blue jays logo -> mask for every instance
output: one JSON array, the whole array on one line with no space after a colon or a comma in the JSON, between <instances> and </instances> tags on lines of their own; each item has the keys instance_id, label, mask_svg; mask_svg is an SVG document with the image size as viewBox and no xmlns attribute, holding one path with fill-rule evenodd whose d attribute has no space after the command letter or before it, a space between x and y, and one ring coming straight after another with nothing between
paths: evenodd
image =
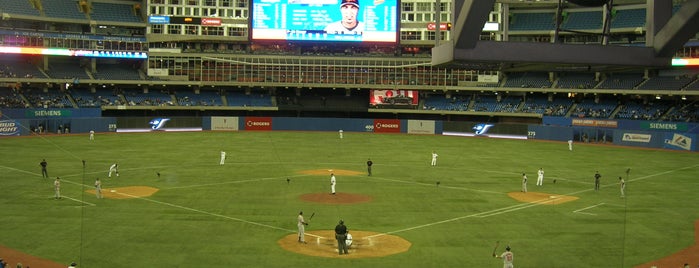
<instances>
[{"instance_id":1,"label":"blue jays logo","mask_svg":"<svg viewBox=\"0 0 699 268\"><path fill-rule=\"evenodd\" d=\"M473 128L475 131L475 135L485 135L490 128L494 126L495 125L490 124L480 123L473 127Z\"/></svg>"},{"instance_id":2,"label":"blue jays logo","mask_svg":"<svg viewBox=\"0 0 699 268\"><path fill-rule=\"evenodd\" d=\"M164 127L166 122L170 120L171 119L165 118L154 118L148 123L151 125L151 129L154 130L159 130Z\"/></svg>"}]
</instances>

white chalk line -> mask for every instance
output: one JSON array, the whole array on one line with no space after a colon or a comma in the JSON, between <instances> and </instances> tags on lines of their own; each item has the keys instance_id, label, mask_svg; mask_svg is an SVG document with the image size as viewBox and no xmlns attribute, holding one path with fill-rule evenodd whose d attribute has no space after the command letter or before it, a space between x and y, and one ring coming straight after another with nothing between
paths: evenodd
<instances>
[{"instance_id":1,"label":"white chalk line","mask_svg":"<svg viewBox=\"0 0 699 268\"><path fill-rule=\"evenodd\" d=\"M549 198L535 201L531 203L519 204L503 208L496 209L489 211L457 217L449 219L430 223L383 233L373 235L366 238L378 237L427 227L474 217L478 217L483 218L498 215L544 204L555 201L556 198ZM290 232L296 232L296 231L275 226L254 222L205 211L164 202L143 197L135 196L123 193L118 193L130 197L155 203L213 216L241 222L263 227ZM694 165L658 173L636 178L628 181L638 181L687 169L695 168L699 165ZM583 190L577 191L564 195L573 195L591 191L595 189L587 189ZM606 185L602 185L601 187L615 186L615 184L608 184ZM308 234L309 236L320 237L316 235ZM403 182L405 181L395 180L398 182Z\"/></svg>"},{"instance_id":2,"label":"white chalk line","mask_svg":"<svg viewBox=\"0 0 699 268\"><path fill-rule=\"evenodd\" d=\"M82 203L92 206L96 206L96 204L91 203L76 199L72 198L67 196L61 195L62 198L64 198L72 200L76 202Z\"/></svg>"},{"instance_id":3,"label":"white chalk line","mask_svg":"<svg viewBox=\"0 0 699 268\"><path fill-rule=\"evenodd\" d=\"M552 199L545 199L534 201L533 203L519 204L507 207L484 212L477 213L435 222L388 232L373 235L369 237L376 237L414 230L441 224L474 217L488 217L510 212L512 212L531 207L542 205L553 201L558 198ZM698 167L699 165L694 165L644 176L629 180L630 181L638 181L687 169ZM574 195L586 192L592 191L595 189L586 189L584 190L576 191L564 195ZM607 185L602 185L601 187L617 186L614 184L609 184Z\"/></svg>"},{"instance_id":4,"label":"white chalk line","mask_svg":"<svg viewBox=\"0 0 699 268\"><path fill-rule=\"evenodd\" d=\"M183 206L165 202L155 200L143 197L133 195L119 192L115 192L118 194L123 195L128 197L142 200L147 201L158 204L172 207L190 211L211 216L232 220L249 224L279 230L290 232L296 232L296 230L292 230L270 225L259 223L238 218L232 217L210 212L205 211ZM313 236L311 233L306 235Z\"/></svg>"},{"instance_id":5,"label":"white chalk line","mask_svg":"<svg viewBox=\"0 0 699 268\"><path fill-rule=\"evenodd\" d=\"M600 203L595 205L594 205L583 208L573 211L573 213L578 213L590 215L596 215L598 214L586 212L582 212L582 211L594 208L606 204L604 203Z\"/></svg>"}]
</instances>

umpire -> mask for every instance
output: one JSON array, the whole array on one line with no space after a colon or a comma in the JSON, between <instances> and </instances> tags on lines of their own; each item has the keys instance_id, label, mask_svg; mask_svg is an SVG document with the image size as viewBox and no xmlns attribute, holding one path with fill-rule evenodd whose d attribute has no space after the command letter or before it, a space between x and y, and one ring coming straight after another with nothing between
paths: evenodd
<instances>
[{"instance_id":1,"label":"umpire","mask_svg":"<svg viewBox=\"0 0 699 268\"><path fill-rule=\"evenodd\" d=\"M338 225L335 228L335 236L338 243L338 251L339 255L346 254L348 254L348 249L346 243L347 233L347 228L344 224L343 220L340 220Z\"/></svg>"}]
</instances>

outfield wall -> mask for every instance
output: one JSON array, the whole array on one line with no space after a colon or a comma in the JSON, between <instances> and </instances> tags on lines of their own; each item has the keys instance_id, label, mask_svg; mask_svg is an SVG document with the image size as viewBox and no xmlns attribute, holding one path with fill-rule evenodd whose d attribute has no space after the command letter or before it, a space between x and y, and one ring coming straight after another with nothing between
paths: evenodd
<instances>
[{"instance_id":1,"label":"outfield wall","mask_svg":"<svg viewBox=\"0 0 699 268\"><path fill-rule=\"evenodd\" d=\"M690 151L698 151L696 143L699 132L699 124L678 122L663 122L628 120L617 120L577 118L543 117L543 125L528 125L528 138L533 139L555 140L560 141L573 140L577 142L585 142L608 143L617 145L652 148L659 148Z\"/></svg>"},{"instance_id":2,"label":"outfield wall","mask_svg":"<svg viewBox=\"0 0 699 268\"><path fill-rule=\"evenodd\" d=\"M48 133L57 133L58 129L69 129L71 133L86 133L92 130L98 132L161 131L198 131L203 130L226 131L331 131L417 134L474 133L474 126L484 122L446 122L433 120L389 119L325 118L272 117L238 117L234 116L192 117L101 117L101 109L2 109L0 113L0 136L30 135L39 125ZM693 151L697 151L696 141L699 134L699 124L693 123L640 121L636 120L619 120L551 117L545 116L541 125L509 124L493 124L484 136L501 134L525 136L530 139L605 143L628 146Z\"/></svg>"}]
</instances>

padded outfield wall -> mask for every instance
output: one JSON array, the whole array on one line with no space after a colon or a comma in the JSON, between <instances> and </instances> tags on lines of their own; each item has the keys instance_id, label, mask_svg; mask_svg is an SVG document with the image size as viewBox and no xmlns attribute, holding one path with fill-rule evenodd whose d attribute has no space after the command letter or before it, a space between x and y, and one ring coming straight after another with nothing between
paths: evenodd
<instances>
[{"instance_id":1,"label":"padded outfield wall","mask_svg":"<svg viewBox=\"0 0 699 268\"><path fill-rule=\"evenodd\" d=\"M617 145L652 148L659 148L690 151L699 151L696 144L699 133L699 124L682 122L667 122L632 120L618 120L583 118L543 117L543 125L529 125L528 139L536 139L555 140L560 141L573 140L577 142L587 142L608 143Z\"/></svg>"},{"instance_id":2,"label":"padded outfield wall","mask_svg":"<svg viewBox=\"0 0 699 268\"><path fill-rule=\"evenodd\" d=\"M420 134L443 134L450 132L473 133L473 128L481 122L446 122L434 120L388 119L321 118L271 117L101 117L101 110L96 108L80 109L68 109L51 108L47 109L0 109L0 136L30 135L32 130L42 125L47 133L57 133L58 129L70 128L70 133L86 133L92 130L97 132L144 131L160 130L165 131L195 131L204 130L227 131L331 131ZM697 137L699 133L699 124L679 122L656 122L652 121L549 117L544 116L541 124L500 124L494 123L489 133L496 134L523 135L530 139L542 139L546 140L606 143L627 146L693 151L697 151Z\"/></svg>"}]
</instances>

